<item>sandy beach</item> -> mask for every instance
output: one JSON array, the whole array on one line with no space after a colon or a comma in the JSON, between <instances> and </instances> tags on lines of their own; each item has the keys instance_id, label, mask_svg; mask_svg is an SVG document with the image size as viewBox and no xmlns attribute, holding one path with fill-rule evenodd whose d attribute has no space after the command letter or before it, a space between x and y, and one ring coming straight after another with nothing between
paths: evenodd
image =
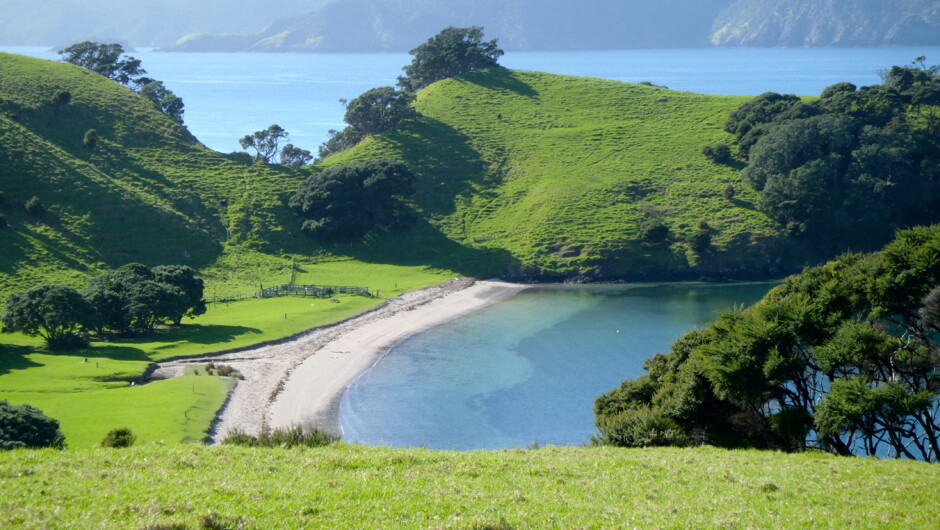
<instances>
[{"instance_id":1,"label":"sandy beach","mask_svg":"<svg viewBox=\"0 0 940 530\"><path fill-rule=\"evenodd\" d=\"M211 433L213 440L218 441L234 428L252 434L268 428L311 423L338 432L337 413L342 394L350 383L398 342L416 333L474 311L514 295L528 286L501 282L458 278L449 282L404 294L371 311L335 325L316 329L280 343L225 354L161 363L153 377L173 377L196 365L212 362L233 366L245 377L236 384L219 415Z\"/></svg>"}]
</instances>

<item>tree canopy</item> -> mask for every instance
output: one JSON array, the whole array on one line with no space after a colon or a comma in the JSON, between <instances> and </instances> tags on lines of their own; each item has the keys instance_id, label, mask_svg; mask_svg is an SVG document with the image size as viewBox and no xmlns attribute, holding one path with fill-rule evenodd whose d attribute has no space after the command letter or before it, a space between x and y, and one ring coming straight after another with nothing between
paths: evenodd
<instances>
[{"instance_id":1,"label":"tree canopy","mask_svg":"<svg viewBox=\"0 0 940 530\"><path fill-rule=\"evenodd\" d=\"M50 349L61 349L84 346L88 343L83 332L96 326L97 316L93 307L80 293L70 287L59 285L39 285L24 292L11 294L6 300L1 320L6 332L21 332L30 336L39 336L43 338Z\"/></svg>"},{"instance_id":2,"label":"tree canopy","mask_svg":"<svg viewBox=\"0 0 940 530\"><path fill-rule=\"evenodd\" d=\"M414 94L398 91L391 87L381 87L368 90L346 105L345 122L362 136L379 134L395 126L411 112L411 105L414 99Z\"/></svg>"},{"instance_id":3,"label":"tree canopy","mask_svg":"<svg viewBox=\"0 0 940 530\"><path fill-rule=\"evenodd\" d=\"M851 254L788 278L753 307L729 311L703 329L690 332L675 342L668 354L656 354L643 364L648 373L596 399L597 442L626 446L708 444L726 447L753 447L792 451L815 448L837 453L905 457L937 462L940 456L940 321L934 318L940 284L940 224L903 231L879 254L865 255Z\"/></svg>"},{"instance_id":4,"label":"tree canopy","mask_svg":"<svg viewBox=\"0 0 940 530\"><path fill-rule=\"evenodd\" d=\"M475 26L460 28L450 26L409 52L413 57L412 62L403 68L405 75L398 78L398 85L408 91L415 92L437 81L480 69L499 66L498 59L505 53L498 47L497 40L483 41L483 28Z\"/></svg>"},{"instance_id":5,"label":"tree canopy","mask_svg":"<svg viewBox=\"0 0 940 530\"><path fill-rule=\"evenodd\" d=\"M289 134L283 128L276 124L272 124L267 129L258 131L243 137L239 142L242 148L246 150L251 149L255 151L254 159L267 163L274 163L294 167L298 167L308 164L313 158L309 151L295 147L293 144L287 143L282 147L281 143L287 141Z\"/></svg>"},{"instance_id":6,"label":"tree canopy","mask_svg":"<svg viewBox=\"0 0 940 530\"><path fill-rule=\"evenodd\" d=\"M414 177L408 167L400 162L384 160L355 163L331 168L307 179L290 201L290 206L303 219L302 230L317 239L326 242L334 242L354 240L377 228L389 229L407 221L406 208L397 198L411 195Z\"/></svg>"},{"instance_id":7,"label":"tree canopy","mask_svg":"<svg viewBox=\"0 0 940 530\"><path fill-rule=\"evenodd\" d=\"M740 156L748 161L741 178L759 192L758 207L786 228L787 232L827 251L834 248L870 249L887 241L895 229L934 222L940 219L940 81L937 67L925 67L921 58L912 66L892 68L884 73L884 84L860 89L850 83L839 83L826 88L817 100L806 102L795 96L766 93L746 103L730 116L724 128L736 135Z\"/></svg>"},{"instance_id":8,"label":"tree canopy","mask_svg":"<svg viewBox=\"0 0 940 530\"><path fill-rule=\"evenodd\" d=\"M128 85L133 81L147 73L141 66L141 61L129 56L123 56L125 49L118 43L105 44L89 41L82 41L58 51L63 61L72 64L88 69L124 85Z\"/></svg>"},{"instance_id":9,"label":"tree canopy","mask_svg":"<svg viewBox=\"0 0 940 530\"><path fill-rule=\"evenodd\" d=\"M173 92L166 88L161 81L151 81L141 87L140 94L152 101L157 107L162 112L178 123L183 124L184 103L182 99L176 96Z\"/></svg>"}]
</instances>

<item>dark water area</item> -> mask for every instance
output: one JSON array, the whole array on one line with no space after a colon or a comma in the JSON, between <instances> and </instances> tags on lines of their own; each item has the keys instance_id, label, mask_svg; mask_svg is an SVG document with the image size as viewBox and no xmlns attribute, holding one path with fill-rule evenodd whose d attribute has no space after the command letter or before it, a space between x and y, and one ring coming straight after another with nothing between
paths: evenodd
<instances>
[{"instance_id":1,"label":"dark water area","mask_svg":"<svg viewBox=\"0 0 940 530\"><path fill-rule=\"evenodd\" d=\"M340 405L340 422L346 440L373 445L461 450L524 447L534 444L575 445L586 443L593 432L593 402L597 395L618 386L623 379L643 375L642 362L654 353L668 351L669 344L685 332L713 320L720 311L757 302L775 283L687 284L600 286L542 286L529 289L510 299L419 334L400 343L349 387Z\"/></svg>"}]
</instances>

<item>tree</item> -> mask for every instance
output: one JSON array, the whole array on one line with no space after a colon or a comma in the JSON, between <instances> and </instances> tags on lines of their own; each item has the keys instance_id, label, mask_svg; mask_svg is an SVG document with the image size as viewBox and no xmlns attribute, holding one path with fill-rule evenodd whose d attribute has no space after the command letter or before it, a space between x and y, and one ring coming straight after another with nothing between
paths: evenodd
<instances>
[{"instance_id":1,"label":"tree","mask_svg":"<svg viewBox=\"0 0 940 530\"><path fill-rule=\"evenodd\" d=\"M698 254L703 254L711 247L712 237L711 232L711 228L706 221L702 220L699 224L697 230L690 235L687 241L691 249Z\"/></svg>"},{"instance_id":2,"label":"tree","mask_svg":"<svg viewBox=\"0 0 940 530\"><path fill-rule=\"evenodd\" d=\"M7 400L1 400L0 405L0 450L10 450L20 448L35 448L50 447L60 449L65 447L65 438L60 429L58 421L43 414L41 410L26 404L18 406L11 405Z\"/></svg>"},{"instance_id":3,"label":"tree","mask_svg":"<svg viewBox=\"0 0 940 530\"><path fill-rule=\"evenodd\" d=\"M267 129L255 132L249 135L245 135L239 142L242 148L246 150L250 149L254 149L256 153L255 158L266 163L272 163L278 154L280 149L280 142L289 136L287 132L277 124L272 124Z\"/></svg>"},{"instance_id":4,"label":"tree","mask_svg":"<svg viewBox=\"0 0 940 530\"><path fill-rule=\"evenodd\" d=\"M692 331L672 345L670 353L654 355L643 366L649 373L598 398L594 406L600 442L631 446L643 441L666 445L683 445L685 439L725 447L751 447L793 451L815 448L839 454L887 455L937 462L940 458L940 383L936 375L940 365L940 338L933 319L940 276L940 224L903 231L879 253L870 255L849 254L786 279L752 308L728 311L702 330ZM667 426L679 432L666 438L647 431Z\"/></svg>"},{"instance_id":5,"label":"tree","mask_svg":"<svg viewBox=\"0 0 940 530\"><path fill-rule=\"evenodd\" d=\"M136 78L148 73L141 66L141 61L129 56L122 57L125 49L118 43L104 44L88 41L84 41L72 45L58 51L64 62L76 65L90 70L127 86Z\"/></svg>"},{"instance_id":6,"label":"tree","mask_svg":"<svg viewBox=\"0 0 940 530\"><path fill-rule=\"evenodd\" d=\"M669 228L665 225L657 218L649 218L640 225L640 240L644 246L655 248L660 246L668 240L671 234Z\"/></svg>"},{"instance_id":7,"label":"tree","mask_svg":"<svg viewBox=\"0 0 940 530\"><path fill-rule=\"evenodd\" d=\"M87 339L82 332L95 327L97 317L94 309L84 297L72 288L60 285L40 285L24 292L11 294L7 299L1 320L4 326L4 331L11 332L18 331L30 336L41 336L50 349L63 349L86 346Z\"/></svg>"},{"instance_id":8,"label":"tree","mask_svg":"<svg viewBox=\"0 0 940 530\"><path fill-rule=\"evenodd\" d=\"M345 150L358 144L363 138L361 134L351 127L347 127L342 130L328 130L329 139L319 146L317 160L322 160L331 155Z\"/></svg>"},{"instance_id":9,"label":"tree","mask_svg":"<svg viewBox=\"0 0 940 530\"><path fill-rule=\"evenodd\" d=\"M728 163L731 159L731 151L729 146L723 143L719 143L714 146L707 145L702 147L702 154L711 161L717 163Z\"/></svg>"},{"instance_id":10,"label":"tree","mask_svg":"<svg viewBox=\"0 0 940 530\"><path fill-rule=\"evenodd\" d=\"M153 102L159 110L178 123L183 125L184 104L182 99L176 96L173 92L166 88L161 81L151 81L141 87L139 93Z\"/></svg>"},{"instance_id":11,"label":"tree","mask_svg":"<svg viewBox=\"0 0 940 530\"><path fill-rule=\"evenodd\" d=\"M282 149L280 153L280 164L290 167L301 167L307 165L312 161L313 157L310 151L296 147L292 144L286 144Z\"/></svg>"},{"instance_id":12,"label":"tree","mask_svg":"<svg viewBox=\"0 0 940 530\"><path fill-rule=\"evenodd\" d=\"M403 68L405 75L398 78L398 85L407 91L415 92L437 81L480 69L500 66L497 59L505 53L497 45L497 39L483 42L483 28L475 26L464 28L458 28L450 26L409 52L414 58L411 63Z\"/></svg>"},{"instance_id":13,"label":"tree","mask_svg":"<svg viewBox=\"0 0 940 530\"><path fill-rule=\"evenodd\" d=\"M40 216L45 212L45 208L41 201L37 196L33 196L24 203L24 208L27 213L32 216Z\"/></svg>"},{"instance_id":14,"label":"tree","mask_svg":"<svg viewBox=\"0 0 940 530\"><path fill-rule=\"evenodd\" d=\"M195 270L190 267L182 265L163 265L152 268L154 282L175 287L179 289L185 299L185 309L181 312L176 312L168 316L173 324L179 326L184 315L191 318L205 313L207 309L204 299L204 282L201 278L197 278Z\"/></svg>"},{"instance_id":15,"label":"tree","mask_svg":"<svg viewBox=\"0 0 940 530\"><path fill-rule=\"evenodd\" d=\"M395 126L411 112L411 105L414 99L413 93L398 91L391 87L382 87L369 90L347 104L344 120L351 127L363 136L379 134Z\"/></svg>"},{"instance_id":16,"label":"tree","mask_svg":"<svg viewBox=\"0 0 940 530\"><path fill-rule=\"evenodd\" d=\"M390 228L405 221L404 206L396 198L411 194L414 177L408 167L401 162L378 160L330 168L307 179L290 201L290 206L303 220L302 231L324 242L346 241L362 237L369 231L377 227Z\"/></svg>"}]
</instances>

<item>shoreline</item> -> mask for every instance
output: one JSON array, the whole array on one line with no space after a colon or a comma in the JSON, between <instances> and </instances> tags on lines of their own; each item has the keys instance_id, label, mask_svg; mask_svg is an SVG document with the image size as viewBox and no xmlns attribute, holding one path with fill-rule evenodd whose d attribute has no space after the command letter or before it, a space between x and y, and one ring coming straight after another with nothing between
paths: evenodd
<instances>
[{"instance_id":1,"label":"shoreline","mask_svg":"<svg viewBox=\"0 0 940 530\"><path fill-rule=\"evenodd\" d=\"M348 385L368 369L396 344L415 334L515 295L530 286L497 281L483 281L470 278L457 278L448 282L403 294L367 312L335 324L318 328L274 343L215 355L162 362L153 374L155 378L174 377L193 367L210 362L232 366L245 377L238 381L214 420L208 439L217 443L234 429L255 435L263 430L299 424L314 424L333 432L339 432L338 419L339 404Z\"/></svg>"}]
</instances>

